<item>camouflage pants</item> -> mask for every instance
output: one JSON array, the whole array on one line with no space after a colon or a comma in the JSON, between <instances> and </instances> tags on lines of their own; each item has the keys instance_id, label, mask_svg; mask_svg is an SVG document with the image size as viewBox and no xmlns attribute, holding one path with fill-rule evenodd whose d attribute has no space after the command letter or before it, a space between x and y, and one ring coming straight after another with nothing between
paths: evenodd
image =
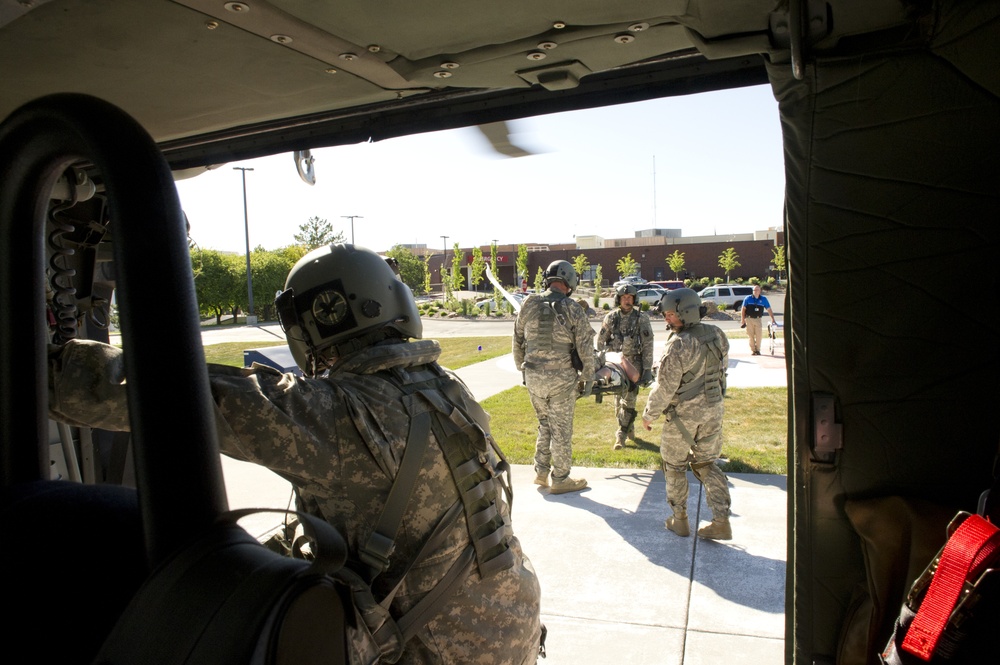
<instances>
[{"instance_id":1,"label":"camouflage pants","mask_svg":"<svg viewBox=\"0 0 1000 665\"><path fill-rule=\"evenodd\" d=\"M525 381L531 402L539 422L534 461L536 473L552 472L553 479L558 480L568 477L572 464L572 447L573 419L577 394L577 371L571 369L526 371Z\"/></svg>"},{"instance_id":2,"label":"camouflage pants","mask_svg":"<svg viewBox=\"0 0 1000 665\"><path fill-rule=\"evenodd\" d=\"M760 353L761 338L762 332L762 317L754 318L746 317L746 331L748 336L751 353Z\"/></svg>"},{"instance_id":3,"label":"camouflage pants","mask_svg":"<svg viewBox=\"0 0 1000 665\"><path fill-rule=\"evenodd\" d=\"M615 408L619 431L625 433L634 430L636 416L635 411L635 406L639 389L637 386L622 394L615 396Z\"/></svg>"},{"instance_id":4,"label":"camouflage pants","mask_svg":"<svg viewBox=\"0 0 1000 665\"><path fill-rule=\"evenodd\" d=\"M706 499L714 518L728 518L731 501L727 477L715 463L721 453L723 405L720 401L717 405L695 404L690 406L682 405L680 411L672 406L668 411L661 435L660 447L666 480L667 500L674 512L686 512L689 489L686 473L689 462L693 472L705 487Z\"/></svg>"}]
</instances>

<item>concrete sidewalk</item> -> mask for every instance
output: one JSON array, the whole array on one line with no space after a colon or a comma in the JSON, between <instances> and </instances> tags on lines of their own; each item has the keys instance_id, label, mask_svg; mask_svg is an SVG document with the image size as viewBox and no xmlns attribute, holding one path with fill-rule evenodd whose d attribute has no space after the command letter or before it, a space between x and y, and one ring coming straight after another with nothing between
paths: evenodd
<instances>
[{"instance_id":1,"label":"concrete sidewalk","mask_svg":"<svg viewBox=\"0 0 1000 665\"><path fill-rule=\"evenodd\" d=\"M554 495L534 485L531 465L513 466L513 527L539 576L542 592L542 618L548 629L546 665L621 663L631 665L777 665L784 662L786 523L786 476L747 474L731 474L733 541L723 542L677 537L663 526L667 511L662 471L573 467L573 476L586 478L590 487L578 494ZM291 493L289 484L263 468L222 457L230 507L288 507ZM765 339L764 356L751 356L747 339L731 340L729 386L785 386L784 349L771 356ZM479 400L522 382L508 354L457 371ZM701 485L689 472L689 516L703 525L711 518ZM256 537L280 523L275 514L240 521Z\"/></svg>"}]
</instances>

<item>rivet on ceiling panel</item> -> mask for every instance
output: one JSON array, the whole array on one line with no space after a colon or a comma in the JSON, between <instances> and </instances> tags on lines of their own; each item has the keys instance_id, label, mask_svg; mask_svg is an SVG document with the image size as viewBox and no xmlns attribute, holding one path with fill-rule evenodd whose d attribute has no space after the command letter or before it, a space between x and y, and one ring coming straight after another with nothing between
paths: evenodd
<instances>
[{"instance_id":1,"label":"rivet on ceiling panel","mask_svg":"<svg viewBox=\"0 0 1000 665\"><path fill-rule=\"evenodd\" d=\"M376 44L372 44L367 47L367 50L372 53L377 53L381 51L381 47L380 46Z\"/></svg>"},{"instance_id":2,"label":"rivet on ceiling panel","mask_svg":"<svg viewBox=\"0 0 1000 665\"><path fill-rule=\"evenodd\" d=\"M632 32L640 32L648 29L649 25L648 23L637 23L632 25L628 29Z\"/></svg>"},{"instance_id":3,"label":"rivet on ceiling panel","mask_svg":"<svg viewBox=\"0 0 1000 665\"><path fill-rule=\"evenodd\" d=\"M635 37L629 34L618 34L614 39L616 43L623 44L628 44L634 41Z\"/></svg>"},{"instance_id":4,"label":"rivet on ceiling panel","mask_svg":"<svg viewBox=\"0 0 1000 665\"><path fill-rule=\"evenodd\" d=\"M542 60L547 57L545 53L540 51L530 51L526 57L530 60L534 61L538 61Z\"/></svg>"},{"instance_id":5,"label":"rivet on ceiling panel","mask_svg":"<svg viewBox=\"0 0 1000 665\"><path fill-rule=\"evenodd\" d=\"M270 36L270 40L271 40L277 43L284 44L292 43L293 39L286 35L279 34L275 34Z\"/></svg>"},{"instance_id":6,"label":"rivet on ceiling panel","mask_svg":"<svg viewBox=\"0 0 1000 665\"><path fill-rule=\"evenodd\" d=\"M353 53L344 53L338 56L340 59L348 62L353 61L359 57Z\"/></svg>"},{"instance_id":7,"label":"rivet on ceiling panel","mask_svg":"<svg viewBox=\"0 0 1000 665\"><path fill-rule=\"evenodd\" d=\"M241 2L227 2L224 6L225 9L231 12L236 13L244 13L250 11L250 7L248 4Z\"/></svg>"},{"instance_id":8,"label":"rivet on ceiling panel","mask_svg":"<svg viewBox=\"0 0 1000 665\"><path fill-rule=\"evenodd\" d=\"M557 43L549 41L538 43L537 48L543 50L550 50L555 49L558 45Z\"/></svg>"},{"instance_id":9,"label":"rivet on ceiling panel","mask_svg":"<svg viewBox=\"0 0 1000 665\"><path fill-rule=\"evenodd\" d=\"M440 67L443 69L449 70L456 69L460 66L459 63L451 61L441 62Z\"/></svg>"},{"instance_id":10,"label":"rivet on ceiling panel","mask_svg":"<svg viewBox=\"0 0 1000 665\"><path fill-rule=\"evenodd\" d=\"M210 21L206 21L205 25L208 30L213 30L217 29L220 25L218 21L212 20L208 20Z\"/></svg>"},{"instance_id":11,"label":"rivet on ceiling panel","mask_svg":"<svg viewBox=\"0 0 1000 665\"><path fill-rule=\"evenodd\" d=\"M435 72L434 72L433 76L437 78L448 78L454 75L450 72L446 71L437 71Z\"/></svg>"},{"instance_id":12,"label":"rivet on ceiling panel","mask_svg":"<svg viewBox=\"0 0 1000 665\"><path fill-rule=\"evenodd\" d=\"M557 22L554 22L552 27L555 29L562 29L566 27L568 25L564 22L560 21L555 21Z\"/></svg>"}]
</instances>

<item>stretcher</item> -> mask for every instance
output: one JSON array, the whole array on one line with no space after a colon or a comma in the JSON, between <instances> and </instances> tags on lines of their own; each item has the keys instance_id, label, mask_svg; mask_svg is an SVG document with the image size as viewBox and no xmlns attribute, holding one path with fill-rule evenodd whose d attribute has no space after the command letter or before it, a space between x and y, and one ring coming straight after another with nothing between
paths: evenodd
<instances>
[{"instance_id":1,"label":"stretcher","mask_svg":"<svg viewBox=\"0 0 1000 665\"><path fill-rule=\"evenodd\" d=\"M769 323L768 326L769 348L770 353L773 357L776 348L783 352L784 346L783 324L779 323Z\"/></svg>"},{"instance_id":2,"label":"stretcher","mask_svg":"<svg viewBox=\"0 0 1000 665\"><path fill-rule=\"evenodd\" d=\"M624 396L629 390L637 384L640 378L640 372L630 361L619 353L595 353L595 370L591 392L583 395L584 382L580 381L579 388L580 392L579 397L594 396L596 403L602 403L605 394L618 395Z\"/></svg>"}]
</instances>

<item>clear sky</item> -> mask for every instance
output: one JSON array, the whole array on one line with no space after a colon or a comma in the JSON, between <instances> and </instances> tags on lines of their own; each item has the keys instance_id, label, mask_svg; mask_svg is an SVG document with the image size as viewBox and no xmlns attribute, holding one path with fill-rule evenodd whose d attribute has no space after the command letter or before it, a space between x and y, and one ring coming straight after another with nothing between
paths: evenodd
<instances>
[{"instance_id":1,"label":"clear sky","mask_svg":"<svg viewBox=\"0 0 1000 665\"><path fill-rule=\"evenodd\" d=\"M768 85L528 118L510 123L513 142L535 153L528 157L509 158L492 151L484 137L474 128L436 132L370 143L313 150L317 183L311 187L298 177L291 153L233 163L176 184L191 227L191 235L202 248L244 253L245 242L242 177L236 166L254 168L245 174L250 248L277 249L292 243L300 225L314 216L327 220L351 242L351 220L342 217L354 214L354 242L380 252L402 242L442 248L446 234L448 247L514 243L549 244L574 242L575 236L632 237L637 229L680 228L685 236L751 232L781 226L784 185L781 137L777 106Z\"/></svg>"}]
</instances>

